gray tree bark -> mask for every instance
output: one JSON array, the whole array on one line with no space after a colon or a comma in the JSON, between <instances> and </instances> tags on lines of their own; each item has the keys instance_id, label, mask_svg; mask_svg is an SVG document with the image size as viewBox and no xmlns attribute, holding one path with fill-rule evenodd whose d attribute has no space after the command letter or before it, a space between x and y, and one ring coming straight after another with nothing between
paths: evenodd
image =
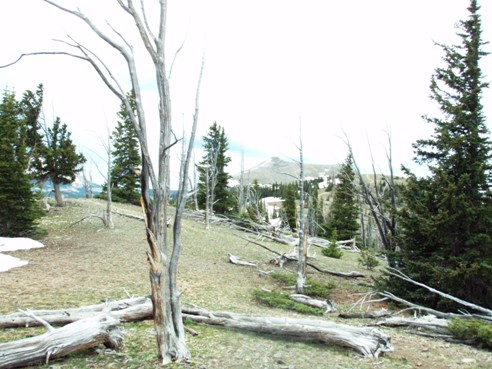
<instances>
[{"instance_id":1,"label":"gray tree bark","mask_svg":"<svg viewBox=\"0 0 492 369\"><path fill-rule=\"evenodd\" d=\"M375 357L393 350L390 336L378 329L352 326L323 320L299 319L279 317L236 314L225 312L214 312L197 309L182 309L182 318L190 319L198 323L221 326L242 331L246 331L302 341L307 340L351 348L365 357ZM147 298L138 298L130 299L75 309L51 311L47 310L31 312L48 323L55 324L72 322L99 312L106 309L112 317L124 322L151 318L153 314L153 305ZM16 327L22 327L26 325L40 325L40 319L35 319L20 313L16 313L6 316L0 316L0 328L4 322L13 326L14 321Z\"/></svg>"},{"instance_id":2,"label":"gray tree bark","mask_svg":"<svg viewBox=\"0 0 492 369\"><path fill-rule=\"evenodd\" d=\"M56 203L57 206L61 207L65 206L65 205L62 193L61 192L60 183L57 183L53 182L54 191Z\"/></svg>"},{"instance_id":3,"label":"gray tree bark","mask_svg":"<svg viewBox=\"0 0 492 369\"><path fill-rule=\"evenodd\" d=\"M123 103L136 130L142 153L141 187L142 199L142 207L144 212L148 245L150 249L147 256L150 268L149 275L151 283L154 322L159 360L164 364L174 361L187 361L191 357L184 340L184 330L181 317L179 292L176 283L177 265L181 247L179 232L180 222L176 222L173 229L174 239L171 246L167 233L167 210L169 198L170 172L170 149L176 142L171 143L172 132L171 123L171 106L169 82L167 73L166 54L167 0L158 0L158 11L156 15L158 22L157 33L150 30L143 1L138 10L134 5L133 0L117 0L120 7L132 20L138 31L142 44L153 63L159 99L156 117L160 123L158 157L157 165L153 166L148 145L146 117L138 72L132 46L127 43L122 34L109 25L113 33L112 37L102 31L94 22L78 9L73 11L51 0L42 0L47 3L85 22L96 35L112 49L116 50L127 64L129 78L135 95L136 111L135 115L122 86L101 59L88 48L72 38L65 45L76 50L75 53L59 52L55 54L64 54L84 60L91 64L106 85ZM180 192L186 196L186 181L180 181ZM179 174L187 175L187 168ZM180 217L182 213L176 211L176 217ZM150 188L153 188L153 196L150 195ZM194 144L190 139L190 147Z\"/></svg>"},{"instance_id":4,"label":"gray tree bark","mask_svg":"<svg viewBox=\"0 0 492 369\"><path fill-rule=\"evenodd\" d=\"M0 343L0 369L22 367L46 363L47 365L50 359L66 356L72 353L93 347L103 344L112 348L118 348L122 337L119 319L107 314L101 313L95 316L73 322L61 328L56 329L41 319L36 319L49 330L45 334L16 341L4 343Z\"/></svg>"}]
</instances>

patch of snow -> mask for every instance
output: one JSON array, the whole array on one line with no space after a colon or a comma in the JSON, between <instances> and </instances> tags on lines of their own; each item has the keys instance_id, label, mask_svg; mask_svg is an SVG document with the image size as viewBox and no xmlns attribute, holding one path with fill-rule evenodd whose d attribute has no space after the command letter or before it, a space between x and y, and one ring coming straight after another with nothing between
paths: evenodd
<instances>
[{"instance_id":1,"label":"patch of snow","mask_svg":"<svg viewBox=\"0 0 492 369\"><path fill-rule=\"evenodd\" d=\"M41 248L45 246L41 242L37 241L27 238L12 238L0 237L0 253L5 252L21 250L26 250L34 248Z\"/></svg>"},{"instance_id":2,"label":"patch of snow","mask_svg":"<svg viewBox=\"0 0 492 369\"><path fill-rule=\"evenodd\" d=\"M18 259L18 258L7 255L1 254L0 252L0 272L4 272L9 270L10 269L23 266L28 264L28 261Z\"/></svg>"},{"instance_id":3,"label":"patch of snow","mask_svg":"<svg viewBox=\"0 0 492 369\"><path fill-rule=\"evenodd\" d=\"M28 250L34 248L40 248L46 246L38 241L33 240L28 238L12 238L0 237L0 272L4 272L16 267L20 267L28 264L28 261L18 259L18 258L3 254L1 252L8 252L20 250Z\"/></svg>"}]
</instances>

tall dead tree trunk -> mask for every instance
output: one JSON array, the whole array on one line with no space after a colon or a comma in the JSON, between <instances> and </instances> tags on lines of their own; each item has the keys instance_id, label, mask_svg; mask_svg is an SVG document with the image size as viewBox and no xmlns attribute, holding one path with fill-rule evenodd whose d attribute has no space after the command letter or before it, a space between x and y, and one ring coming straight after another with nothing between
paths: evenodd
<instances>
[{"instance_id":1,"label":"tall dead tree trunk","mask_svg":"<svg viewBox=\"0 0 492 369\"><path fill-rule=\"evenodd\" d=\"M112 179L112 153L111 136L108 127L107 132L107 141L105 144L102 140L102 143L107 155L107 172L106 176L107 190L107 203L106 212L104 215L104 222L106 227L110 229L114 229L114 225L112 215L112 190L113 186Z\"/></svg>"},{"instance_id":2,"label":"tall dead tree trunk","mask_svg":"<svg viewBox=\"0 0 492 369\"><path fill-rule=\"evenodd\" d=\"M85 198L87 199L92 198L91 184L86 172L86 168L85 165L82 172L83 174L84 186L85 194Z\"/></svg>"},{"instance_id":3,"label":"tall dead tree trunk","mask_svg":"<svg viewBox=\"0 0 492 369\"><path fill-rule=\"evenodd\" d=\"M389 257L388 261L391 267L395 265L390 253L395 251L397 235L396 212L396 197L397 197L392 166L391 138L388 134L389 148L387 154L387 158L390 172L389 176L381 174L382 180L386 193L381 189L377 179L377 174L375 168L374 161L372 162L373 174L373 182L372 186L367 183L358 166L353 153L352 147L348 139L346 142L350 153L354 159L354 165L355 171L361 186L361 196L368 209L377 229L380 239L384 249L389 252Z\"/></svg>"},{"instance_id":4,"label":"tall dead tree trunk","mask_svg":"<svg viewBox=\"0 0 492 369\"><path fill-rule=\"evenodd\" d=\"M128 68L128 75L135 95L136 115L133 110L131 104L122 87L103 60L85 46L72 38L64 44L76 52L52 52L52 54L63 54L78 58L89 62L110 90L121 100L137 132L142 154L141 189L143 210L145 215L147 239L150 249L147 254L150 267L151 296L153 303L153 312L159 360L164 364L173 361L181 361L190 359L190 354L185 345L183 324L181 318L179 293L176 282L177 265L181 247L179 221L184 207L178 207L173 230L174 240L171 248L167 236L167 221L170 179L170 149L176 142L171 143L171 107L169 82L167 72L165 49L166 45L167 0L158 0L158 28L156 33L150 29L143 1L138 9L134 7L133 0L117 0L120 7L130 17L137 28L142 43L154 67L156 84L159 98L157 119L160 123L159 132L159 145L157 171L153 165L149 151L147 136L146 116L143 106L139 75L136 65L132 47L115 28L110 25L112 36L105 33L88 17L83 12L66 8L51 0L43 0L48 4L85 22L93 32L109 46L122 56ZM180 180L179 192L186 198L186 180ZM44 52L24 55L48 54ZM150 188L153 188L153 196L150 195ZM180 173L187 172L188 159L185 170ZM194 143L190 140L190 147Z\"/></svg>"},{"instance_id":5,"label":"tall dead tree trunk","mask_svg":"<svg viewBox=\"0 0 492 369\"><path fill-rule=\"evenodd\" d=\"M301 125L300 123L299 134L299 160L300 176L299 180L300 202L299 227L299 238L298 253L297 268L296 291L298 294L302 294L304 290L306 267L307 245L305 224L304 205L304 166L303 157L302 134Z\"/></svg>"},{"instance_id":6,"label":"tall dead tree trunk","mask_svg":"<svg viewBox=\"0 0 492 369\"><path fill-rule=\"evenodd\" d=\"M241 167L239 183L238 188L237 202L237 206L238 214L241 216L245 213L246 209L246 201L244 191L245 186L244 183L244 151L242 151L241 154Z\"/></svg>"}]
</instances>

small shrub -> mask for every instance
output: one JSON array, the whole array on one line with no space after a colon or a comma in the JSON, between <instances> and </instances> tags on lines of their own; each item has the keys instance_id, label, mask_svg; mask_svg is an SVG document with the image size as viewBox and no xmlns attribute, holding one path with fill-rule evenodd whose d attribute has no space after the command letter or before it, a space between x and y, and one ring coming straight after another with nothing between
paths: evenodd
<instances>
[{"instance_id":1,"label":"small shrub","mask_svg":"<svg viewBox=\"0 0 492 369\"><path fill-rule=\"evenodd\" d=\"M324 311L321 309L308 306L291 300L289 295L285 293L277 292L268 292L260 290L253 290L253 297L261 304L265 306L277 308L294 311L304 314L323 315Z\"/></svg>"},{"instance_id":2,"label":"small shrub","mask_svg":"<svg viewBox=\"0 0 492 369\"><path fill-rule=\"evenodd\" d=\"M359 264L369 270L373 270L375 267L379 265L379 261L376 257L374 253L374 247L371 249L362 249L358 260Z\"/></svg>"},{"instance_id":3,"label":"small shrub","mask_svg":"<svg viewBox=\"0 0 492 369\"><path fill-rule=\"evenodd\" d=\"M325 256L333 258L339 259L343 256L343 252L338 248L337 241L337 233L336 229L334 229L331 236L329 248L323 248L321 253Z\"/></svg>"},{"instance_id":4,"label":"small shrub","mask_svg":"<svg viewBox=\"0 0 492 369\"><path fill-rule=\"evenodd\" d=\"M451 322L448 326L449 331L457 338L463 340L470 340L474 342L479 346L485 348L492 349L492 324L476 319L458 319L451 320Z\"/></svg>"},{"instance_id":5,"label":"small shrub","mask_svg":"<svg viewBox=\"0 0 492 369\"><path fill-rule=\"evenodd\" d=\"M309 286L304 288L304 294L311 297L320 297L326 299L331 295L331 291L335 286L332 282L326 283L321 283L315 280L307 278L305 284ZM296 280L296 274L278 273L272 273L271 276L272 278L281 284L287 286L295 285L297 281Z\"/></svg>"},{"instance_id":6,"label":"small shrub","mask_svg":"<svg viewBox=\"0 0 492 369\"><path fill-rule=\"evenodd\" d=\"M276 281L284 285L292 285L296 284L296 276L295 274L291 274L275 272L270 275L275 281Z\"/></svg>"}]
</instances>

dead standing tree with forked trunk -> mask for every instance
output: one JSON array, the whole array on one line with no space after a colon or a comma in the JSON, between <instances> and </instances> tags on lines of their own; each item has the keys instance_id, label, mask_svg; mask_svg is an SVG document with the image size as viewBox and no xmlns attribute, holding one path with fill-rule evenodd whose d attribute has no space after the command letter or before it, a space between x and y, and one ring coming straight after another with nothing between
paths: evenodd
<instances>
[{"instance_id":1,"label":"dead standing tree with forked trunk","mask_svg":"<svg viewBox=\"0 0 492 369\"><path fill-rule=\"evenodd\" d=\"M200 81L198 85L196 95L196 107L187 157L183 160L180 170L179 193L173 229L172 246L167 236L167 222L170 176L170 149L177 142L172 142L170 90L165 57L167 13L167 0L155 0L158 4L158 26L157 33L153 33L148 22L143 0L140 1L140 9L136 8L132 0L117 0L122 11L131 18L138 31L140 40L153 64L159 100L157 118L160 123L159 132L159 150L157 171L152 163L149 152L146 119L143 106L139 75L136 64L133 48L122 35L108 23L110 33L104 32L88 17L78 9L74 10L66 8L51 0L42 0L48 4L84 22L90 30L123 58L127 66L131 87L135 93L136 114L133 109L122 85L100 57L83 44L70 37L69 41L61 43L73 51L39 52L23 54L16 62L26 55L56 54L71 56L88 62L95 70L106 85L120 100L125 107L137 133L142 154L141 188L142 202L146 223L147 240L151 250L147 254L150 267L151 293L153 305L153 314L159 358L162 363L189 360L190 354L185 343L180 301L176 278L178 260L181 248L180 221L187 195L187 184L189 161L193 144L198 114L197 104ZM150 196L150 188L153 188L153 197Z\"/></svg>"},{"instance_id":2,"label":"dead standing tree with forked trunk","mask_svg":"<svg viewBox=\"0 0 492 369\"><path fill-rule=\"evenodd\" d=\"M389 173L387 176L383 174L379 175L382 179L378 184L378 175L375 168L374 160L372 160L372 172L373 184L368 183L361 171L354 156L353 150L347 135L345 135L345 142L353 159L354 167L360 188L360 195L362 201L367 207L370 215L376 227L382 246L388 257L388 262L390 266L394 267L394 259L392 255L396 250L397 228L396 216L397 208L397 187L395 183L392 161L392 152L391 137L388 132L388 143L389 147L386 153ZM372 158L372 150L371 152L371 160ZM386 191L382 190L385 187Z\"/></svg>"}]
</instances>

